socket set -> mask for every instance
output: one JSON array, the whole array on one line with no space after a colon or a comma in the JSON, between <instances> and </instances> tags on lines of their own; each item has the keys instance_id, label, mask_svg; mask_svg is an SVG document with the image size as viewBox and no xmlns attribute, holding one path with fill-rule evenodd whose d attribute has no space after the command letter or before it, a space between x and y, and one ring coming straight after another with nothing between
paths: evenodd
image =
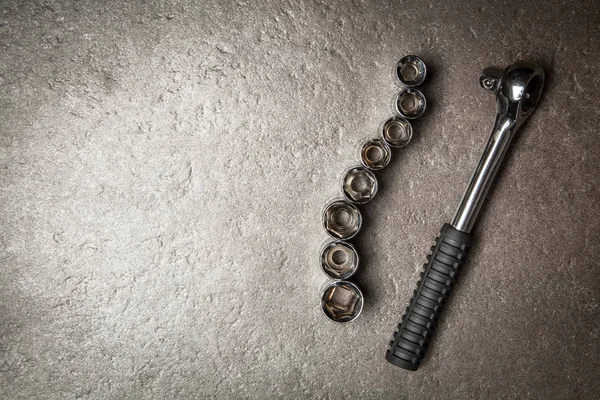
<instances>
[{"instance_id":1,"label":"socket set","mask_svg":"<svg viewBox=\"0 0 600 400\"><path fill-rule=\"evenodd\" d=\"M545 72L538 64L527 61L517 61L503 70L486 68L480 77L481 87L494 93L496 100L496 112L491 135L451 222L443 225L430 250L409 304L405 309L384 357L391 364L413 372L420 367L451 292L475 242L472 230L502 162L518 130L538 106L546 78ZM418 56L410 55L402 58L395 67L395 74L402 88L394 100L395 115L382 123L379 130L380 137L364 142L360 149L361 165L348 169L343 175L341 187L344 198L330 202L323 211L323 224L327 233L334 239L322 247L320 258L322 271L330 278L321 289L321 309L332 322L345 323L356 320L362 311L365 298L356 284L349 281L359 268L359 252L349 241L359 233L363 222L359 207L371 201L378 192L378 182L375 173L389 165L393 149L406 146L411 140L413 133L411 121L422 116L426 108L426 98L417 87L425 81L427 70L423 61Z\"/></svg>"},{"instance_id":2,"label":"socket set","mask_svg":"<svg viewBox=\"0 0 600 400\"><path fill-rule=\"evenodd\" d=\"M326 243L322 248L320 254L321 269L329 279L321 289L321 308L326 317L332 321L342 323L354 321L361 313L364 301L363 293L355 283L348 281L358 270L360 257L356 247L348 241L359 233L362 225L362 215L358 207L370 202L377 194L378 182L375 173L388 165L392 155L392 148L404 148L412 139L413 129L410 121L422 116L426 108L426 99L422 92L416 88L425 82L427 70L422 59L414 55L408 55L400 59L395 68L395 74L401 88L394 101L395 115L383 122L379 128L379 138L366 141L361 145L359 154L361 165L350 168L343 175L341 184L342 198L333 200L326 205L322 215L324 229L333 240Z\"/></svg>"}]
</instances>

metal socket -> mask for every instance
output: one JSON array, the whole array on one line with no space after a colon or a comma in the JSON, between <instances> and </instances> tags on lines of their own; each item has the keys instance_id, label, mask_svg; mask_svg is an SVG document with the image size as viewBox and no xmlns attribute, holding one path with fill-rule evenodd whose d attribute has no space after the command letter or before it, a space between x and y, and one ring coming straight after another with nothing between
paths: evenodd
<instances>
[{"instance_id":1,"label":"metal socket","mask_svg":"<svg viewBox=\"0 0 600 400\"><path fill-rule=\"evenodd\" d=\"M326 317L335 322L342 323L347 323L355 320L360 314L362 310L364 302L363 294L357 286L350 282L342 280L337 280L331 282L326 285L322 292L321 299L321 307Z\"/></svg>"},{"instance_id":2,"label":"metal socket","mask_svg":"<svg viewBox=\"0 0 600 400\"><path fill-rule=\"evenodd\" d=\"M395 103L396 111L403 117L407 119L415 119L421 116L424 112L426 108L426 99L422 92L416 89L403 89L396 98Z\"/></svg>"},{"instance_id":3,"label":"metal socket","mask_svg":"<svg viewBox=\"0 0 600 400\"><path fill-rule=\"evenodd\" d=\"M322 249L320 259L321 267L324 273L329 277L335 279L347 279L354 275L358 268L359 262L359 256L357 251L353 245L347 242L342 241L328 242Z\"/></svg>"},{"instance_id":4,"label":"metal socket","mask_svg":"<svg viewBox=\"0 0 600 400\"><path fill-rule=\"evenodd\" d=\"M377 193L378 185L377 179L373 173L364 167L355 167L346 171L342 180L342 189L345 197L350 201L359 204L364 204L371 200L375 195Z\"/></svg>"},{"instance_id":5,"label":"metal socket","mask_svg":"<svg viewBox=\"0 0 600 400\"><path fill-rule=\"evenodd\" d=\"M384 121L381 131L381 135L384 141L391 147L404 147L411 141L413 133L412 126L409 121L402 117L396 116Z\"/></svg>"},{"instance_id":6,"label":"metal socket","mask_svg":"<svg viewBox=\"0 0 600 400\"><path fill-rule=\"evenodd\" d=\"M422 59L414 55L407 55L400 59L396 67L396 75L401 84L409 88L415 87L421 85L425 80L427 71L425 64Z\"/></svg>"},{"instance_id":7,"label":"metal socket","mask_svg":"<svg viewBox=\"0 0 600 400\"><path fill-rule=\"evenodd\" d=\"M391 159L391 150L389 146L385 141L378 139L366 141L362 146L360 153L361 163L367 168L371 170L379 170L388 165Z\"/></svg>"},{"instance_id":8,"label":"metal socket","mask_svg":"<svg viewBox=\"0 0 600 400\"><path fill-rule=\"evenodd\" d=\"M323 212L323 224L325 229L329 235L336 239L346 240L355 236L358 232L362 224L362 217L360 212L357 207L348 201L340 200L336 200L327 205Z\"/></svg>"}]
</instances>

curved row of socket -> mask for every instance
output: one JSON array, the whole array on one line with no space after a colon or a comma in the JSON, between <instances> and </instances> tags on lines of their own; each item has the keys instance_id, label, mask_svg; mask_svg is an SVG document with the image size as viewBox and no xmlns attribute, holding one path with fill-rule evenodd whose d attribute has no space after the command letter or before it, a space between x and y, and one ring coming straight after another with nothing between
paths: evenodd
<instances>
[{"instance_id":1,"label":"curved row of socket","mask_svg":"<svg viewBox=\"0 0 600 400\"><path fill-rule=\"evenodd\" d=\"M359 265L359 255L355 247L348 241L357 235L362 225L362 215L357 206L368 202L374 198L378 189L378 182L374 172L379 171L390 163L393 148L405 147L412 140L413 130L410 121L419 117L425 112L426 100L422 92L414 88L424 83L427 71L424 63L418 56L410 55L402 58L396 66L396 75L403 88L395 98L394 107L398 115L394 116L383 122L379 128L380 138L367 141L360 148L361 165L348 169L343 175L341 187L344 198L332 201L325 208L322 216L324 229L334 240L324 245L320 254L321 269L332 280L326 284L321 293L321 306L324 313L330 320L343 323L355 320L361 313L364 300L362 293L356 284L346 281L356 273Z\"/></svg>"}]
</instances>

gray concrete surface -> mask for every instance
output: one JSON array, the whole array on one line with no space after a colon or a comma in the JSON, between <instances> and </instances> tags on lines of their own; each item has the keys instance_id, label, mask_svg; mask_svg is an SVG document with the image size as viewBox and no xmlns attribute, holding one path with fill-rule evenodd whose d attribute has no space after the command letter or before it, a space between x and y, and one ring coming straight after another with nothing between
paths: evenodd
<instances>
[{"instance_id":1,"label":"gray concrete surface","mask_svg":"<svg viewBox=\"0 0 600 400\"><path fill-rule=\"evenodd\" d=\"M592 1L489 2L243 1L232 2L2 1L0 9L0 213L0 399L224 398L597 399L600 395L600 239L599 32L599 4ZM442 223L449 220L489 135L494 109L493 95L478 88L478 75L485 66L505 66L521 57L543 63L550 77L542 104L518 136L477 229L478 244L450 303L425 364L413 373L389 365L382 355L412 291L429 246ZM373 203L363 208L367 223L356 243L366 261L356 281L368 296L362 318L347 327L326 322L317 305L318 290L324 279L317 263L317 252L325 238L319 214L326 201L338 194L341 171L357 162L357 148L391 112L390 101L397 89L391 78L392 65L408 52L423 56L432 71L424 90L429 102L428 113L416 124L414 141L379 175L382 189Z\"/></svg>"}]
</instances>

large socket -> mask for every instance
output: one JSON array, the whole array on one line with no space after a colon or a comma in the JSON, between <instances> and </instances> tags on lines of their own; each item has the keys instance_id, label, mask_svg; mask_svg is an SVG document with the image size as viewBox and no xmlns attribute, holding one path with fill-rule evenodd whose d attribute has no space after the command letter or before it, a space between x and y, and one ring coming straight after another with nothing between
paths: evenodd
<instances>
[{"instance_id":1,"label":"large socket","mask_svg":"<svg viewBox=\"0 0 600 400\"><path fill-rule=\"evenodd\" d=\"M362 216L356 205L344 200L335 200L327 205L323 212L323 225L327 233L335 239L348 240L355 236L359 231L362 225Z\"/></svg>"},{"instance_id":2,"label":"large socket","mask_svg":"<svg viewBox=\"0 0 600 400\"><path fill-rule=\"evenodd\" d=\"M339 323L346 323L356 320L362 311L364 302L363 294L357 286L349 281L340 280L337 280L326 283L321 294L321 308L325 315L332 321Z\"/></svg>"},{"instance_id":3,"label":"large socket","mask_svg":"<svg viewBox=\"0 0 600 400\"><path fill-rule=\"evenodd\" d=\"M363 167L354 167L348 170L347 170L342 179L342 190L345 198L354 203L361 204L367 203L369 201L376 195L378 188L378 183L374 173Z\"/></svg>"},{"instance_id":4,"label":"large socket","mask_svg":"<svg viewBox=\"0 0 600 400\"><path fill-rule=\"evenodd\" d=\"M356 273L359 265L359 256L355 247L350 243L343 241L333 241L335 242L330 242L323 246L320 256L320 262L323 272L329 277L335 279L348 279Z\"/></svg>"}]
</instances>

